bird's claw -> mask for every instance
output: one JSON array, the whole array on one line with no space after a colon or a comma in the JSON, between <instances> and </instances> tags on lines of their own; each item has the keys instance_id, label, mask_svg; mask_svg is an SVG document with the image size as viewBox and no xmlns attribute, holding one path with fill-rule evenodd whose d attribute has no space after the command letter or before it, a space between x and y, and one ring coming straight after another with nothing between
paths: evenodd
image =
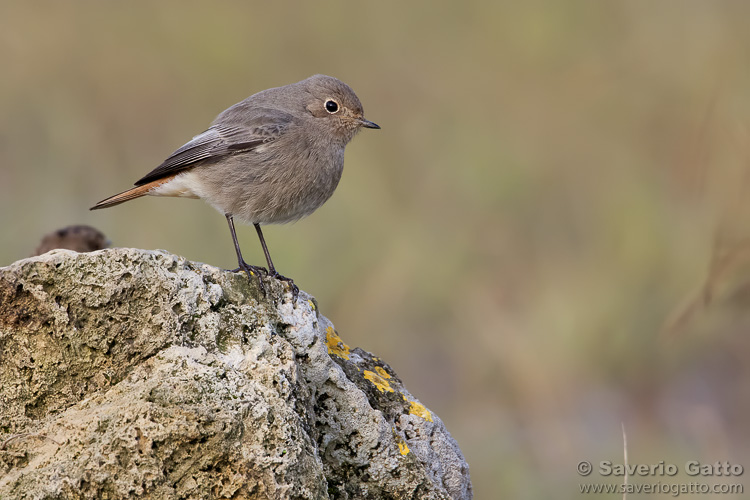
<instances>
[{"instance_id":1,"label":"bird's claw","mask_svg":"<svg viewBox=\"0 0 750 500\"><path fill-rule=\"evenodd\" d=\"M294 283L293 279L284 276L275 271L268 275L278 280L287 282L290 285L294 302L297 299L299 294L299 290L298 286Z\"/></svg>"},{"instance_id":2,"label":"bird's claw","mask_svg":"<svg viewBox=\"0 0 750 500\"><path fill-rule=\"evenodd\" d=\"M244 271L247 275L251 283L254 275L256 277L260 289L264 296L266 295L266 291L265 286L263 282L263 276L268 275L268 271L264 268L260 266L253 266L241 261L239 263L239 267L230 272L235 272Z\"/></svg>"},{"instance_id":3,"label":"bird's claw","mask_svg":"<svg viewBox=\"0 0 750 500\"><path fill-rule=\"evenodd\" d=\"M299 293L299 289L292 279L284 276L275 271L269 273L267 269L261 266L256 266L248 264L242 261L239 268L237 268L230 271L234 273L244 271L252 282L254 275L256 278L260 289L264 296L266 295L266 289L262 277L267 276L289 283L292 293L294 302L298 297Z\"/></svg>"}]
</instances>

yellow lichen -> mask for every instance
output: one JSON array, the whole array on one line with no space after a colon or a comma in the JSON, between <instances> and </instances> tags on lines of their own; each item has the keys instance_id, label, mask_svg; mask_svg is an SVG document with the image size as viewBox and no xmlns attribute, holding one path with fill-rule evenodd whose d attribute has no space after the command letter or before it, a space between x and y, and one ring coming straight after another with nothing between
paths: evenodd
<instances>
[{"instance_id":1,"label":"yellow lichen","mask_svg":"<svg viewBox=\"0 0 750 500\"><path fill-rule=\"evenodd\" d=\"M379 366L375 366L374 370L382 377L386 379L390 379L391 377L383 368Z\"/></svg>"},{"instance_id":2,"label":"yellow lichen","mask_svg":"<svg viewBox=\"0 0 750 500\"><path fill-rule=\"evenodd\" d=\"M390 385L386 379L382 377L377 373L373 372L374 371L365 370L363 374L365 379L369 380L382 392L394 392L394 389L390 387Z\"/></svg>"},{"instance_id":3,"label":"yellow lichen","mask_svg":"<svg viewBox=\"0 0 750 500\"><path fill-rule=\"evenodd\" d=\"M315 310L315 305L313 301L312 300L308 300L308 303L311 309L314 310Z\"/></svg>"},{"instance_id":4,"label":"yellow lichen","mask_svg":"<svg viewBox=\"0 0 750 500\"><path fill-rule=\"evenodd\" d=\"M397 441L397 442L399 449L401 455L407 455L410 451L408 447L405 442L399 441Z\"/></svg>"},{"instance_id":5,"label":"yellow lichen","mask_svg":"<svg viewBox=\"0 0 750 500\"><path fill-rule=\"evenodd\" d=\"M411 401L410 404L409 413L420 417L428 421L433 422L433 419L429 410L423 405L415 401Z\"/></svg>"},{"instance_id":6,"label":"yellow lichen","mask_svg":"<svg viewBox=\"0 0 750 500\"><path fill-rule=\"evenodd\" d=\"M326 330L326 342L329 355L333 354L344 359L349 359L350 348L342 341L333 328L329 326Z\"/></svg>"}]
</instances>

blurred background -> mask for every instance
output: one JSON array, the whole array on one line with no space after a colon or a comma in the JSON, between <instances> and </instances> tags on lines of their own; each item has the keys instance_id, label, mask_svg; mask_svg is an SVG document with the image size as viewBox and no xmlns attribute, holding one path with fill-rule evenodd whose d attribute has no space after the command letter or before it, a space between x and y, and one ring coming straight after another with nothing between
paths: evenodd
<instances>
[{"instance_id":1,"label":"blurred background","mask_svg":"<svg viewBox=\"0 0 750 500\"><path fill-rule=\"evenodd\" d=\"M348 146L345 173L334 197L307 220L263 230L278 269L316 297L344 341L379 355L395 369L411 392L443 420L469 461L476 498L579 498L577 462L623 461L622 424L627 431L629 463L734 462L750 468L750 196L750 29L750 2L634 1L601 2L239 2L0 2L0 266L29 256L45 233L72 224L91 224L104 232L116 246L162 249L223 268L235 268L235 256L224 217L198 200L145 198L103 211L88 212L93 203L127 188L195 134L202 132L220 111L255 92L324 72L351 84L381 131L365 130ZM248 263L265 263L254 231L242 226L238 235ZM639 478L630 482L687 482L683 472L674 478ZM602 482L596 471L587 480Z\"/></svg>"}]
</instances>

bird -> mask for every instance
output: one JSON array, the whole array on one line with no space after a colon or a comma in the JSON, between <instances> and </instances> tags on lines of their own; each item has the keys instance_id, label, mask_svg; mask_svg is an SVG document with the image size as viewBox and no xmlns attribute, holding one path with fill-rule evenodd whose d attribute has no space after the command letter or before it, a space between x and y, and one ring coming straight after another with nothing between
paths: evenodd
<instances>
[{"instance_id":1,"label":"bird","mask_svg":"<svg viewBox=\"0 0 750 500\"><path fill-rule=\"evenodd\" d=\"M195 136L150 172L134 183L134 187L96 203L90 210L107 208L144 196L188 197L202 199L225 216L230 230L239 267L232 272L244 271L251 281L256 275L260 290L265 294L262 274L290 283L295 299L299 290L293 280L278 273L273 263L261 229L261 225L289 223L310 215L331 197L342 176L345 147L362 128L381 129L378 125L364 118L363 105L351 87L334 77L318 74L295 83L258 92L221 112L205 131ZM248 264L244 261L235 230L234 219L255 226L269 269Z\"/></svg>"}]
</instances>

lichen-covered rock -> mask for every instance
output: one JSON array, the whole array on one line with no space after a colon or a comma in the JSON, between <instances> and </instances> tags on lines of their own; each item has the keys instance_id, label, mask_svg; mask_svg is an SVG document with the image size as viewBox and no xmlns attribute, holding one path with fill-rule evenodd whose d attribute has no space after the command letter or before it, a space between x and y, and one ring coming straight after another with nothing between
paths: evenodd
<instances>
[{"instance_id":1,"label":"lichen-covered rock","mask_svg":"<svg viewBox=\"0 0 750 500\"><path fill-rule=\"evenodd\" d=\"M104 498L205 499L215 498L385 499L472 498L467 464L439 418L412 397L388 365L364 351L347 347L327 319L319 314L314 299L302 292L295 302L284 282L266 279L267 297L246 276L191 262L162 251L112 249L83 254L59 249L0 269L0 499Z\"/></svg>"}]
</instances>

